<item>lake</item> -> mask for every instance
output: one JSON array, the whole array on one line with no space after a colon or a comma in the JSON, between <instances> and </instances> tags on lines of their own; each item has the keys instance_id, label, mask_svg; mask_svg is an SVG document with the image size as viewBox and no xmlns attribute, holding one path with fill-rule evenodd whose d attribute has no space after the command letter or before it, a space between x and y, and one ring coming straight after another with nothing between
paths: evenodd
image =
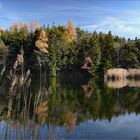
<instances>
[{"instance_id":1,"label":"lake","mask_svg":"<svg viewBox=\"0 0 140 140\"><path fill-rule=\"evenodd\" d=\"M14 84L7 76L1 78L0 85L0 139L7 140L17 140L21 139L30 140L35 139L44 140L48 139L49 140L91 140L91 139L98 140L131 139L136 140L140 138L140 132L139 134L140 126L140 88L136 86L131 87L127 85L118 87L108 85L108 83L104 83L104 79L94 79L86 78L80 74L76 75L66 74L60 75L56 78L49 78L46 73L38 75L40 76L34 75L31 76L31 84L21 84L17 82L14 87L10 87Z\"/></svg>"}]
</instances>

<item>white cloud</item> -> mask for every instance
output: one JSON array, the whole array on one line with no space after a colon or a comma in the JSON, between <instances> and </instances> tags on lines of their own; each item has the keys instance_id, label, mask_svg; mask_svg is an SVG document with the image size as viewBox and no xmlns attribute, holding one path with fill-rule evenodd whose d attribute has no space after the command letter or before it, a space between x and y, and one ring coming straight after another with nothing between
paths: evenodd
<instances>
[{"instance_id":1,"label":"white cloud","mask_svg":"<svg viewBox=\"0 0 140 140\"><path fill-rule=\"evenodd\" d=\"M133 18L130 20L131 19L123 20L119 18L113 17L105 17L105 18L97 23L90 25L86 25L81 27L84 29L91 31L95 30L99 32L100 31L105 32L105 33L109 31L110 30L115 34L127 36L128 38L128 36L132 37L132 35L135 36L140 36L140 19L136 18Z\"/></svg>"}]
</instances>

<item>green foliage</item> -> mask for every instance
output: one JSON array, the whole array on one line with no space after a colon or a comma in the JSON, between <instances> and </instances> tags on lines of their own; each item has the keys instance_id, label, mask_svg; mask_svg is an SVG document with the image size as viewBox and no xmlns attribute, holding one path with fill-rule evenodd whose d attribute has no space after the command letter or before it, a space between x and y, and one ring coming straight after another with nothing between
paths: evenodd
<instances>
[{"instance_id":1,"label":"green foliage","mask_svg":"<svg viewBox=\"0 0 140 140\"><path fill-rule=\"evenodd\" d=\"M50 76L55 77L56 75L56 68L57 70L56 61L57 61L56 58L56 47L54 45L50 45L52 46L49 46L49 52L50 66Z\"/></svg>"},{"instance_id":2,"label":"green foliage","mask_svg":"<svg viewBox=\"0 0 140 140\"><path fill-rule=\"evenodd\" d=\"M136 47L135 46L134 42L130 41L128 41L128 43L123 46L125 47L123 47L121 52L122 58L122 62L124 67L126 68L130 67L131 68L137 68L139 66L138 55L138 48Z\"/></svg>"},{"instance_id":3,"label":"green foliage","mask_svg":"<svg viewBox=\"0 0 140 140\"><path fill-rule=\"evenodd\" d=\"M102 44L102 54L101 61L102 69L104 72L108 69L113 67L113 58L112 60L113 56L113 53L114 49L113 51L114 43L113 37L111 32L109 32L106 36L105 34L104 41L103 43L105 44Z\"/></svg>"},{"instance_id":4,"label":"green foliage","mask_svg":"<svg viewBox=\"0 0 140 140\"><path fill-rule=\"evenodd\" d=\"M90 46L89 53L90 58L91 57L93 64L92 63L92 68L91 72L94 76L95 74L95 73L97 70L100 64L101 54L101 49L99 45L99 38L96 32L94 32L90 40L91 48Z\"/></svg>"},{"instance_id":5,"label":"green foliage","mask_svg":"<svg viewBox=\"0 0 140 140\"><path fill-rule=\"evenodd\" d=\"M5 45L3 41L1 39L0 42L0 50L4 49L5 47Z\"/></svg>"},{"instance_id":6,"label":"green foliage","mask_svg":"<svg viewBox=\"0 0 140 140\"><path fill-rule=\"evenodd\" d=\"M9 54L10 54L7 58L7 64L12 67L17 55L20 51L21 47L25 48L24 49L24 64L25 68L38 69L39 65L50 72L50 75L55 76L57 71L70 71L68 70L81 71L81 72L85 71L93 75L97 75L97 71L98 72L103 74L107 69L115 67L130 68L138 68L140 65L140 39L136 38L135 40L127 40L118 36L113 36L110 30L107 34L101 33L97 33L95 30L93 33L82 30L78 27L74 33L74 40L70 42L68 39L67 28L64 26L56 26L54 25L50 27L48 25L47 29L44 25L42 28L38 28L30 30L21 22L21 27L15 25L11 26L10 30L6 30L1 33L0 40L0 48L3 48L4 46L8 46ZM36 43L39 39L40 34L42 30L46 35L44 40L46 40L46 48L47 50L45 54L41 53L42 48L36 47ZM85 63L86 58L89 58L92 62L87 69L83 69L83 66ZM73 26L73 31L75 30Z\"/></svg>"}]
</instances>

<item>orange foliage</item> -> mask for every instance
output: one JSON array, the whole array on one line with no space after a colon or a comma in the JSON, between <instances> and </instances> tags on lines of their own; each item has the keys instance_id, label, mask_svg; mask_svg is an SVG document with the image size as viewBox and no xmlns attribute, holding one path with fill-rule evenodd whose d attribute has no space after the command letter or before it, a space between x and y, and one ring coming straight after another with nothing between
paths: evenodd
<instances>
[{"instance_id":1,"label":"orange foliage","mask_svg":"<svg viewBox=\"0 0 140 140\"><path fill-rule=\"evenodd\" d=\"M9 29L10 29L11 32L14 32L17 28L18 30L17 26L18 27L17 23L15 23L11 25Z\"/></svg>"},{"instance_id":2,"label":"orange foliage","mask_svg":"<svg viewBox=\"0 0 140 140\"><path fill-rule=\"evenodd\" d=\"M66 30L67 40L69 43L70 43L75 40L75 30L73 22L71 20L69 21L68 22Z\"/></svg>"},{"instance_id":3,"label":"orange foliage","mask_svg":"<svg viewBox=\"0 0 140 140\"><path fill-rule=\"evenodd\" d=\"M11 25L9 29L10 29L11 32L17 31L21 31L23 29L27 29L27 24L26 24L22 22L17 22L19 23L15 23Z\"/></svg>"},{"instance_id":4,"label":"orange foliage","mask_svg":"<svg viewBox=\"0 0 140 140\"><path fill-rule=\"evenodd\" d=\"M1 34L3 31L3 30L0 26L0 36Z\"/></svg>"},{"instance_id":5,"label":"orange foliage","mask_svg":"<svg viewBox=\"0 0 140 140\"><path fill-rule=\"evenodd\" d=\"M36 31L35 30L40 28L40 26L39 22L31 22L28 24L28 28L30 32Z\"/></svg>"},{"instance_id":6,"label":"orange foliage","mask_svg":"<svg viewBox=\"0 0 140 140\"><path fill-rule=\"evenodd\" d=\"M71 132L75 124L75 114L72 112L67 112L66 116L66 120L67 130L69 133Z\"/></svg>"},{"instance_id":7,"label":"orange foliage","mask_svg":"<svg viewBox=\"0 0 140 140\"><path fill-rule=\"evenodd\" d=\"M40 27L40 26L39 22L35 21L37 22L34 22L34 27L35 29L39 29Z\"/></svg>"},{"instance_id":8,"label":"orange foliage","mask_svg":"<svg viewBox=\"0 0 140 140\"><path fill-rule=\"evenodd\" d=\"M35 31L35 30L40 28L40 26L38 22L31 22L27 24L28 23L18 22L13 24L12 24L9 29L10 29L11 32L17 31L21 31L22 29L26 29L31 32Z\"/></svg>"},{"instance_id":9,"label":"orange foliage","mask_svg":"<svg viewBox=\"0 0 140 140\"><path fill-rule=\"evenodd\" d=\"M35 113L39 119L39 121L41 124L45 123L46 120L48 116L48 102L47 101L43 101L45 102L41 102L37 107L36 106Z\"/></svg>"}]
</instances>

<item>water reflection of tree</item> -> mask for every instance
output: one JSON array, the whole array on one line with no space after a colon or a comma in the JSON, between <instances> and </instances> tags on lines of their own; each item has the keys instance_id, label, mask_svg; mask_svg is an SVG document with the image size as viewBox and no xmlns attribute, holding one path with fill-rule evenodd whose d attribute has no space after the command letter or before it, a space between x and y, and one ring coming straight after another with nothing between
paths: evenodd
<instances>
[{"instance_id":1,"label":"water reflection of tree","mask_svg":"<svg viewBox=\"0 0 140 140\"><path fill-rule=\"evenodd\" d=\"M14 128L16 132L21 130L32 130L31 135L32 135L36 136L33 138L38 138L39 134L38 128L39 124L36 122L42 123L46 122L46 117L44 122L44 116L42 117L41 111L46 111L42 113L46 113L47 110L46 109L47 104L46 103L44 100L46 100L47 90L44 86L46 81L44 78L41 78L41 84L39 84L39 88L34 87L26 85L20 86L20 89L17 82L17 84L16 88L14 91L12 90L7 91L7 93L5 93L6 101L5 103L7 107L8 108L1 112L1 119L8 120L9 120L8 126L7 127L13 127L14 124L15 126L15 128ZM18 135L17 133L17 137L21 138L20 132ZM11 125L10 121L11 122L14 121ZM8 87L4 87L2 88L6 88ZM9 130L8 132L10 133ZM11 85L10 83L9 85ZM41 85L42 83L42 87ZM5 129L7 130L7 128ZM32 90L33 89L35 90ZM8 128L9 129L11 128ZM5 134L6 136L6 133Z\"/></svg>"},{"instance_id":2,"label":"water reflection of tree","mask_svg":"<svg viewBox=\"0 0 140 140\"><path fill-rule=\"evenodd\" d=\"M32 130L31 135L35 137L35 138L39 138L40 133L39 130L40 125L45 124L48 126L48 137L51 138L53 131L51 130L57 127L55 126L66 126L66 130L69 132L72 132L75 125L79 125L82 122L91 119L95 120L100 119L98 120L106 119L110 121L113 116L118 116L122 114L134 112L138 114L140 113L140 105L139 101L140 97L140 92L138 88L127 88L119 90L120 91L113 89L109 88L105 85L100 85L93 79L87 82L81 84L81 86L75 87L65 85L62 86L59 81L55 78L50 78L50 80L46 79L46 75L42 74L41 79L39 75L39 77L35 77L36 80L31 79L33 81L30 87L24 85L22 88L17 88L16 92L9 94L7 88L8 84L4 86L0 87L0 93L2 98L0 98L0 120L10 120L5 130L8 132L9 127L13 127L16 131L25 130ZM90 92L90 96L86 97L87 91ZM89 89L91 90L87 90L83 89L83 85ZM3 91L8 92L3 95ZM20 136L20 134L16 136Z\"/></svg>"}]
</instances>

